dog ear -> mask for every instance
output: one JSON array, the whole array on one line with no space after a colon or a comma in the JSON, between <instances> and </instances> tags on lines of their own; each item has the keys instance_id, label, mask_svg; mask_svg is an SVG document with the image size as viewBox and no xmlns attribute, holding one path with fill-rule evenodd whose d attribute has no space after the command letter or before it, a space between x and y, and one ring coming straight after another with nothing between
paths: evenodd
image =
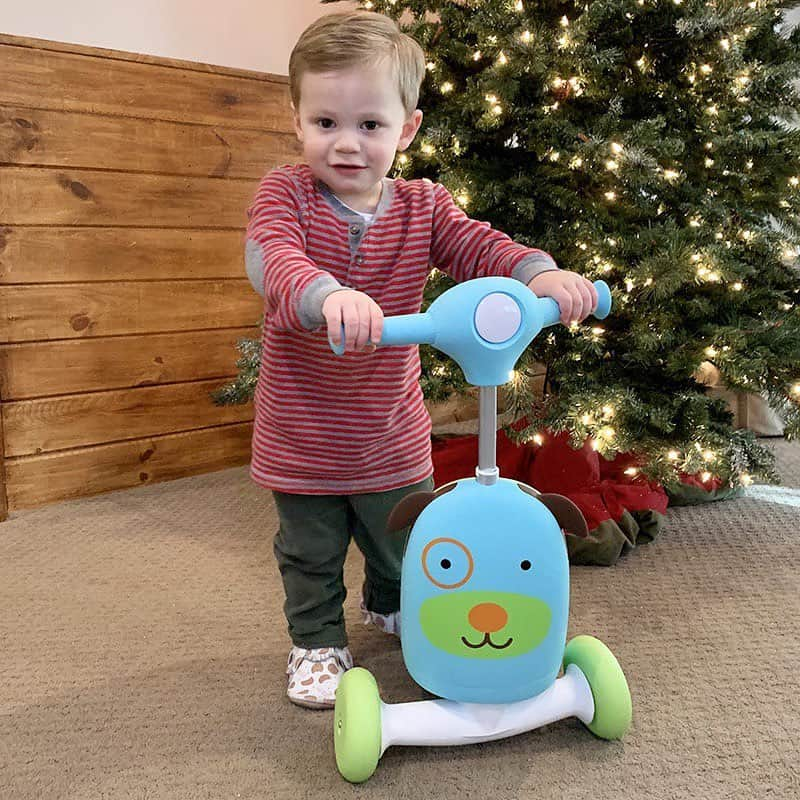
<instances>
[{"instance_id":1,"label":"dog ear","mask_svg":"<svg viewBox=\"0 0 800 800\"><path fill-rule=\"evenodd\" d=\"M387 521L387 532L394 532L402 530L413 524L425 507L438 497L455 488L456 482L445 485L432 492L415 492L404 497L392 510Z\"/></svg>"},{"instance_id":2,"label":"dog ear","mask_svg":"<svg viewBox=\"0 0 800 800\"><path fill-rule=\"evenodd\" d=\"M580 538L587 538L589 533L587 523L582 513L572 501L560 494L540 494L537 499L545 505L555 517L559 525L565 532Z\"/></svg>"}]
</instances>

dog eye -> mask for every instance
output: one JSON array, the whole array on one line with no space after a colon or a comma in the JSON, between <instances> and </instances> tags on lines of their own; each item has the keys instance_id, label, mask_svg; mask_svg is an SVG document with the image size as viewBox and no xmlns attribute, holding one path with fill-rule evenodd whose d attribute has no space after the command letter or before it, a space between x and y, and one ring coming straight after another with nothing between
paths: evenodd
<instances>
[{"instance_id":1,"label":"dog eye","mask_svg":"<svg viewBox=\"0 0 800 800\"><path fill-rule=\"evenodd\" d=\"M448 537L438 537L429 542L422 552L421 565L426 576L435 586L444 589L454 589L464 585L468 582L473 572L474 566L472 554L467 546L456 539Z\"/></svg>"},{"instance_id":2,"label":"dog eye","mask_svg":"<svg viewBox=\"0 0 800 800\"><path fill-rule=\"evenodd\" d=\"M531 569L531 565L532 566L530 561L526 559L526 560L521 561L520 566L523 571L527 571Z\"/></svg>"}]
</instances>

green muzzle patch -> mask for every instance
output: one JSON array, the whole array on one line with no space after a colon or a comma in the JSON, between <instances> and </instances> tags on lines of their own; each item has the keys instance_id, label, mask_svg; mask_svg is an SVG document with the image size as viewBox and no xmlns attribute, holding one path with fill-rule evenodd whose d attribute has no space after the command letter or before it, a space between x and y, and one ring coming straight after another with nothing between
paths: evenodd
<instances>
[{"instance_id":1,"label":"green muzzle patch","mask_svg":"<svg viewBox=\"0 0 800 800\"><path fill-rule=\"evenodd\" d=\"M539 646L546 636L551 623L552 613L548 604L537 598L516 593L482 591L478 592L452 592L429 598L420 606L420 625L427 639L436 647L450 654L466 658L499 659L522 655Z\"/></svg>"}]
</instances>

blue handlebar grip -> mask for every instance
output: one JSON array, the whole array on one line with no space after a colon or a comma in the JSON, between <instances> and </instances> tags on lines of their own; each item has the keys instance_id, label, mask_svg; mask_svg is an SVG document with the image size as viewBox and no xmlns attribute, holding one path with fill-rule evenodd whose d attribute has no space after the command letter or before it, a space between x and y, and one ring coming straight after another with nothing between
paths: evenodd
<instances>
[{"instance_id":1,"label":"blue handlebar grip","mask_svg":"<svg viewBox=\"0 0 800 800\"><path fill-rule=\"evenodd\" d=\"M601 320L606 318L610 312L612 303L611 293L608 284L602 280L597 280L593 284L597 292L598 298L597 306L592 314L596 319ZM543 313L543 327L554 325L560 321L560 309L556 301L551 298L537 298L538 302L541 306Z\"/></svg>"},{"instance_id":2,"label":"blue handlebar grip","mask_svg":"<svg viewBox=\"0 0 800 800\"><path fill-rule=\"evenodd\" d=\"M598 297L598 304L592 315L597 319L601 320L605 319L611 311L612 303L611 291L607 283L601 279L594 282Z\"/></svg>"},{"instance_id":3,"label":"blue handlebar grip","mask_svg":"<svg viewBox=\"0 0 800 800\"><path fill-rule=\"evenodd\" d=\"M432 344L436 336L436 332L433 319L426 312L417 314L399 315L384 318L382 335L379 345L383 346L413 344ZM337 346L329 339L329 343L332 350L336 355L342 355L345 351L345 337L344 324L341 328L341 343Z\"/></svg>"}]
</instances>

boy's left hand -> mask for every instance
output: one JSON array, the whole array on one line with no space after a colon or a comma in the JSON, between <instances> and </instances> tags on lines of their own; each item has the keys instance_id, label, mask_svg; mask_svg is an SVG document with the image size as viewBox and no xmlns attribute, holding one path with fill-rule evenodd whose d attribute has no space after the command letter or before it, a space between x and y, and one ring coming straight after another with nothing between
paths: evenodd
<instances>
[{"instance_id":1,"label":"boy's left hand","mask_svg":"<svg viewBox=\"0 0 800 800\"><path fill-rule=\"evenodd\" d=\"M560 309L560 321L565 325L582 321L597 308L598 300L597 291L589 280L576 273L564 270L553 270L541 273L532 279L527 285L538 297L549 297L556 301Z\"/></svg>"}]
</instances>

